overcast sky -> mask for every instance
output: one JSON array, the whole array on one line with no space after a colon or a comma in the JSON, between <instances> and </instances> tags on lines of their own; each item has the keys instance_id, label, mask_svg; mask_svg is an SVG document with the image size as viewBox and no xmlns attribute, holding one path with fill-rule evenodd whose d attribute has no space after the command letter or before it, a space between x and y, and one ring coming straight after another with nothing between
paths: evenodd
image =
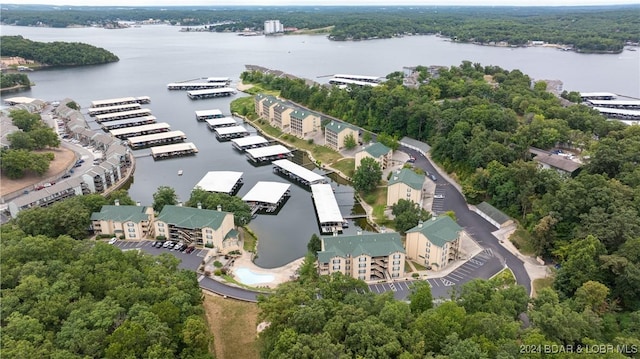
<instances>
[{"instance_id":1,"label":"overcast sky","mask_svg":"<svg viewBox=\"0 0 640 359\"><path fill-rule=\"evenodd\" d=\"M181 6L196 5L203 6L256 5L273 6L296 5L446 5L501 6L561 6L596 5L638 4L638 0L182 0L62 0L9 0L4 4L39 4L85 6Z\"/></svg>"}]
</instances>

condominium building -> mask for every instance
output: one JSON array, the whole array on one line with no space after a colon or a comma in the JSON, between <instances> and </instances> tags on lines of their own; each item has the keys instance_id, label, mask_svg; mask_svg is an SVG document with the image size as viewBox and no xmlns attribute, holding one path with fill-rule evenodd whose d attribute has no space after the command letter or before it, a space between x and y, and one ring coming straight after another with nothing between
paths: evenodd
<instances>
[{"instance_id":1,"label":"condominium building","mask_svg":"<svg viewBox=\"0 0 640 359\"><path fill-rule=\"evenodd\" d=\"M15 218L21 210L39 207L47 207L55 203L71 197L78 196L90 193L80 178L70 178L58 182L54 184L46 183L48 186L38 190L35 190L14 199L8 204L8 208L12 217Z\"/></svg>"},{"instance_id":2,"label":"condominium building","mask_svg":"<svg viewBox=\"0 0 640 359\"><path fill-rule=\"evenodd\" d=\"M290 114L290 125L291 123L290 132L291 134L300 138L303 138L312 132L319 130L321 125L320 116L316 114L311 112L298 109L294 109Z\"/></svg>"},{"instance_id":3,"label":"condominium building","mask_svg":"<svg viewBox=\"0 0 640 359\"><path fill-rule=\"evenodd\" d=\"M372 158L379 164L381 169L384 170L390 166L393 152L392 149L382 144L382 143L377 142L366 146L360 151L356 153L355 158L355 166L356 170L360 165L360 162L365 158Z\"/></svg>"},{"instance_id":4,"label":"condominium building","mask_svg":"<svg viewBox=\"0 0 640 359\"><path fill-rule=\"evenodd\" d=\"M291 120L291 114L294 110L292 107L288 106L283 103L277 103L273 108L273 119L270 119L270 121L273 125L281 130L286 133L290 132Z\"/></svg>"},{"instance_id":5,"label":"condominium building","mask_svg":"<svg viewBox=\"0 0 640 359\"><path fill-rule=\"evenodd\" d=\"M154 212L152 207L126 205L119 205L117 201L115 205L108 205L102 206L100 212L95 212L91 214L92 227L96 235L107 234L111 234L117 237L124 236L125 239L132 240L141 240L149 237L153 237L153 228Z\"/></svg>"},{"instance_id":6,"label":"condominium building","mask_svg":"<svg viewBox=\"0 0 640 359\"><path fill-rule=\"evenodd\" d=\"M393 172L389 179L387 193L387 206L390 207L397 203L401 199L410 200L422 206L426 176L415 173L412 169L404 168Z\"/></svg>"},{"instance_id":7,"label":"condominium building","mask_svg":"<svg viewBox=\"0 0 640 359\"><path fill-rule=\"evenodd\" d=\"M282 23L278 20L266 20L264 23L264 33L265 35L277 33L283 33L284 31L284 27Z\"/></svg>"},{"instance_id":8,"label":"condominium building","mask_svg":"<svg viewBox=\"0 0 640 359\"><path fill-rule=\"evenodd\" d=\"M356 143L359 141L359 132L357 128L349 124L344 123L340 122L333 121L326 125L325 130L325 145L337 151L338 151L345 147L345 139L349 137L349 136L353 136Z\"/></svg>"},{"instance_id":9,"label":"condominium building","mask_svg":"<svg viewBox=\"0 0 640 359\"><path fill-rule=\"evenodd\" d=\"M359 279L367 281L398 279L404 277L405 250L403 247L398 233L367 233L348 236L326 236L321 238L322 249L318 254L318 263L319 273L323 275L329 275L336 272Z\"/></svg>"},{"instance_id":10,"label":"condominium building","mask_svg":"<svg viewBox=\"0 0 640 359\"><path fill-rule=\"evenodd\" d=\"M406 232L406 239L405 243L407 252L407 257L425 266L429 266L436 271L442 270L449 263L459 258L460 244L462 238L468 237L468 234L449 216L444 215L439 217L435 217L425 222L421 222L415 227Z\"/></svg>"}]
</instances>

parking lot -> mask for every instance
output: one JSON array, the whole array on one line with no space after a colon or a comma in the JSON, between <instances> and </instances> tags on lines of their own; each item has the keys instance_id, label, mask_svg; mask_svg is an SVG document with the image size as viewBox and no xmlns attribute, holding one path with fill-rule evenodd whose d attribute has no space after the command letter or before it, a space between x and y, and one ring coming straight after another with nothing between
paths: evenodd
<instances>
[{"instance_id":1,"label":"parking lot","mask_svg":"<svg viewBox=\"0 0 640 359\"><path fill-rule=\"evenodd\" d=\"M445 194L446 190L445 185L437 185L435 191L433 198L431 209L433 215L435 216L445 212L444 208Z\"/></svg>"},{"instance_id":2,"label":"parking lot","mask_svg":"<svg viewBox=\"0 0 640 359\"><path fill-rule=\"evenodd\" d=\"M192 253L187 253L173 249L165 248L157 248L151 245L156 241L147 241L149 240L141 241L117 240L113 245L124 251L129 250L141 250L153 255L158 255L162 253L169 253L181 260L180 268L192 270L196 270L200 265L205 257L208 253L209 249L205 248L196 248Z\"/></svg>"}]
</instances>

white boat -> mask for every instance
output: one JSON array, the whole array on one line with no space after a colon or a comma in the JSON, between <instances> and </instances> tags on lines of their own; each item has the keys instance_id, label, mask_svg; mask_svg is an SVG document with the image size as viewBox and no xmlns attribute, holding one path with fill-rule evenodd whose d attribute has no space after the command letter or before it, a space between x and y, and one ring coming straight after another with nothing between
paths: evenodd
<instances>
[{"instance_id":1,"label":"white boat","mask_svg":"<svg viewBox=\"0 0 640 359\"><path fill-rule=\"evenodd\" d=\"M182 176L183 174L183 170L179 170L178 173L179 176Z\"/></svg>"}]
</instances>

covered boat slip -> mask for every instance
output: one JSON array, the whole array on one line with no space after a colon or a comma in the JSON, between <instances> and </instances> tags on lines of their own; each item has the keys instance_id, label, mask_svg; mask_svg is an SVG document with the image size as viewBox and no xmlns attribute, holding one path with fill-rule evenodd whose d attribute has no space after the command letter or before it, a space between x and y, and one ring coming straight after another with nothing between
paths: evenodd
<instances>
[{"instance_id":1,"label":"covered boat slip","mask_svg":"<svg viewBox=\"0 0 640 359\"><path fill-rule=\"evenodd\" d=\"M194 189L200 188L201 189L210 192L224 193L232 195L237 191L243 182L242 176L244 172L228 171L209 171L196 185Z\"/></svg>"},{"instance_id":2,"label":"covered boat slip","mask_svg":"<svg viewBox=\"0 0 640 359\"><path fill-rule=\"evenodd\" d=\"M227 127L234 126L238 125L236 121L233 117L223 117L221 118L217 118L209 119L205 120L210 130L214 130L215 128L222 127Z\"/></svg>"},{"instance_id":3,"label":"covered boat slip","mask_svg":"<svg viewBox=\"0 0 640 359\"><path fill-rule=\"evenodd\" d=\"M249 137L244 137L231 140L233 147L240 151L245 151L246 149L263 147L268 146L270 142L262 136L247 136Z\"/></svg>"},{"instance_id":4,"label":"covered boat slip","mask_svg":"<svg viewBox=\"0 0 640 359\"><path fill-rule=\"evenodd\" d=\"M279 159L283 159L286 157L291 157L292 155L291 151L283 145L278 144L270 146L255 148L246 150L247 156L249 159L257 163Z\"/></svg>"},{"instance_id":5,"label":"covered boat slip","mask_svg":"<svg viewBox=\"0 0 640 359\"><path fill-rule=\"evenodd\" d=\"M222 141L229 140L235 138L248 136L249 134L248 130L244 127L240 125L225 127L219 127L214 129L215 134L218 140Z\"/></svg>"},{"instance_id":6,"label":"covered boat slip","mask_svg":"<svg viewBox=\"0 0 640 359\"><path fill-rule=\"evenodd\" d=\"M345 221L341 213L332 188L330 184L315 184L311 186L313 200L315 205L321 232L322 233L334 233L341 232Z\"/></svg>"},{"instance_id":7,"label":"covered boat slip","mask_svg":"<svg viewBox=\"0 0 640 359\"><path fill-rule=\"evenodd\" d=\"M106 107L137 103L140 104L145 104L150 103L150 97L146 96L142 96L140 97L129 97L109 99L99 100L92 101L90 107L94 108L97 107Z\"/></svg>"},{"instance_id":8,"label":"covered boat slip","mask_svg":"<svg viewBox=\"0 0 640 359\"><path fill-rule=\"evenodd\" d=\"M151 154L154 159L162 159L174 157L178 156L182 156L191 155L197 153L198 151L194 143L190 142L186 142L188 143L183 143L166 145L153 147L151 149Z\"/></svg>"},{"instance_id":9,"label":"covered boat slip","mask_svg":"<svg viewBox=\"0 0 640 359\"><path fill-rule=\"evenodd\" d=\"M88 108L88 115L92 117L99 115L110 113L127 111L132 110L140 109L141 105L138 103L132 103L130 104L121 105L115 106L109 106L93 108Z\"/></svg>"},{"instance_id":10,"label":"covered boat slip","mask_svg":"<svg viewBox=\"0 0 640 359\"><path fill-rule=\"evenodd\" d=\"M304 167L297 164L286 159L278 160L272 162L274 166L274 172L283 174L308 186L315 184L321 183L325 183L326 179L322 176Z\"/></svg>"},{"instance_id":11,"label":"covered boat slip","mask_svg":"<svg viewBox=\"0 0 640 359\"><path fill-rule=\"evenodd\" d=\"M173 143L182 142L186 140L186 135L181 131L169 131L159 133L140 136L132 137L128 138L127 142L132 149L139 149L157 145Z\"/></svg>"},{"instance_id":12,"label":"covered boat slip","mask_svg":"<svg viewBox=\"0 0 640 359\"><path fill-rule=\"evenodd\" d=\"M208 119L219 118L225 117L220 109L211 109L209 110L205 110L195 111L196 120L200 121L204 121Z\"/></svg>"},{"instance_id":13,"label":"covered boat slip","mask_svg":"<svg viewBox=\"0 0 640 359\"><path fill-rule=\"evenodd\" d=\"M224 88L197 90L187 91L188 97L194 100L208 98L220 97L225 96L231 96L237 92L232 88L226 87Z\"/></svg>"},{"instance_id":14,"label":"covered boat slip","mask_svg":"<svg viewBox=\"0 0 640 359\"><path fill-rule=\"evenodd\" d=\"M206 89L223 88L229 85L225 82L182 82L180 83L170 83L166 86L168 90L197 90Z\"/></svg>"},{"instance_id":15,"label":"covered boat slip","mask_svg":"<svg viewBox=\"0 0 640 359\"><path fill-rule=\"evenodd\" d=\"M267 212L275 212L281 204L290 194L290 189L289 191L290 184L286 183L265 181L260 181L241 199L251 207L252 215L260 210L264 210Z\"/></svg>"},{"instance_id":16,"label":"covered boat slip","mask_svg":"<svg viewBox=\"0 0 640 359\"><path fill-rule=\"evenodd\" d=\"M610 119L627 120L640 120L640 110L619 109L615 108L594 107L592 108L596 110L606 117Z\"/></svg>"},{"instance_id":17,"label":"covered boat slip","mask_svg":"<svg viewBox=\"0 0 640 359\"><path fill-rule=\"evenodd\" d=\"M147 116L141 117L131 118L113 121L106 122L101 124L101 127L106 131L112 131L110 130L125 128L130 127L134 127L156 123L156 116Z\"/></svg>"},{"instance_id":18,"label":"covered boat slip","mask_svg":"<svg viewBox=\"0 0 640 359\"><path fill-rule=\"evenodd\" d=\"M96 115L95 118L96 122L100 123L118 120L138 117L149 116L151 115L151 109L138 109L134 110L120 112L108 113L109 114Z\"/></svg>"},{"instance_id":19,"label":"covered boat slip","mask_svg":"<svg viewBox=\"0 0 640 359\"><path fill-rule=\"evenodd\" d=\"M152 134L157 133L166 132L170 130L170 125L164 122L162 123L155 123L146 125L131 127L122 128L116 129L109 131L112 136L121 139L126 139L130 137L140 136Z\"/></svg>"}]
</instances>

